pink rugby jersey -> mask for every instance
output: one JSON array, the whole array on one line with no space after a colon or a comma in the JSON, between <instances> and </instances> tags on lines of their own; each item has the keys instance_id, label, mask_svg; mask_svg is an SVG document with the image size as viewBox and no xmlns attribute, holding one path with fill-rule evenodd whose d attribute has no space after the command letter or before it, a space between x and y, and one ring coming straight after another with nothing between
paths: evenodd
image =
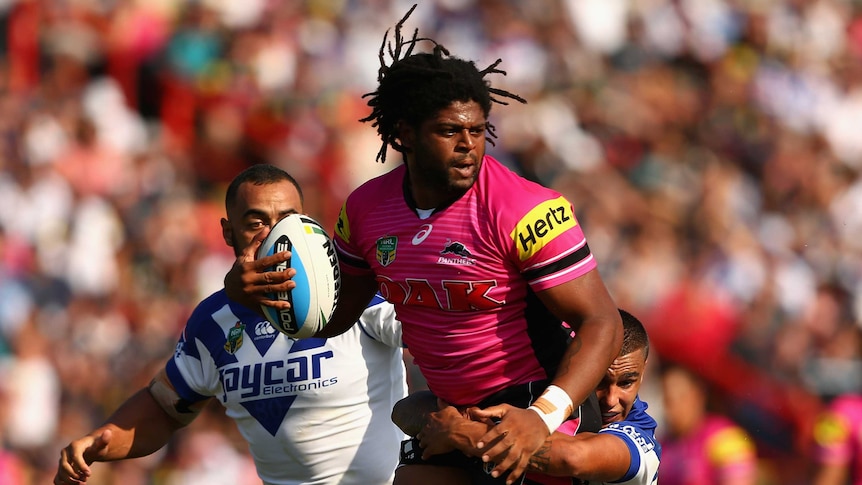
<instances>
[{"instance_id":1,"label":"pink rugby jersey","mask_svg":"<svg viewBox=\"0 0 862 485\"><path fill-rule=\"evenodd\" d=\"M662 447L660 481L661 485L713 485L721 483L754 483L757 471L757 457L755 445L746 432L726 417L718 415L712 415L707 417L704 423L692 435L676 440L665 439L661 443Z\"/></svg>"},{"instance_id":2,"label":"pink rugby jersey","mask_svg":"<svg viewBox=\"0 0 862 485\"><path fill-rule=\"evenodd\" d=\"M815 443L815 457L818 463L834 465L840 465L848 467L852 485L862 485L862 396L856 395L847 395L835 399L824 413L817 420L814 433Z\"/></svg>"},{"instance_id":3,"label":"pink rugby jersey","mask_svg":"<svg viewBox=\"0 0 862 485\"><path fill-rule=\"evenodd\" d=\"M336 227L335 240L344 271L356 274L374 273L382 295L395 305L397 315L403 324L403 339L428 382L429 388L448 402L459 405L472 405L509 386L552 377L567 345L567 333L561 330L560 322L539 301L534 293L577 278L597 267L569 202L556 192L518 176L490 156L485 156L477 181L467 193L452 204L421 219L405 192L407 168L403 165L358 187L345 201Z\"/></svg>"}]
</instances>

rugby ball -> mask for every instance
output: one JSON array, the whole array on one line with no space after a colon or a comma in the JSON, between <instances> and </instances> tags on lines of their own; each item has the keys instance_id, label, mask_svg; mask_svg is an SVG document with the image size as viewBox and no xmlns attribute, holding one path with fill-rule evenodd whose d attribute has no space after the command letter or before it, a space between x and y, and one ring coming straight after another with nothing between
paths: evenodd
<instances>
[{"instance_id":1,"label":"rugby ball","mask_svg":"<svg viewBox=\"0 0 862 485\"><path fill-rule=\"evenodd\" d=\"M284 251L291 251L290 260L269 268L265 271L283 271L289 268L296 269L296 274L292 279L296 284L295 288L289 291L268 294L268 299L286 301L291 305L289 309L281 311L261 304L264 315L276 329L289 336L298 339L310 337L325 327L332 315L337 303L340 286L340 269L333 242L327 232L317 221L305 215L293 214L280 220L272 229L259 248L256 255L257 259Z\"/></svg>"}]
</instances>

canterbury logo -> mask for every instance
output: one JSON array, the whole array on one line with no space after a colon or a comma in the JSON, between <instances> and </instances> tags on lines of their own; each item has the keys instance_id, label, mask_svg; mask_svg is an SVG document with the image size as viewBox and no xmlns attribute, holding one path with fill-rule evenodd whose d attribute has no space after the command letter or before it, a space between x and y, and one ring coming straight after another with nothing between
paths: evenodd
<instances>
[{"instance_id":1,"label":"canterbury logo","mask_svg":"<svg viewBox=\"0 0 862 485\"><path fill-rule=\"evenodd\" d=\"M273 335L277 332L268 321L263 321L257 323L255 327L255 335L260 337L263 336L268 336Z\"/></svg>"}]
</instances>

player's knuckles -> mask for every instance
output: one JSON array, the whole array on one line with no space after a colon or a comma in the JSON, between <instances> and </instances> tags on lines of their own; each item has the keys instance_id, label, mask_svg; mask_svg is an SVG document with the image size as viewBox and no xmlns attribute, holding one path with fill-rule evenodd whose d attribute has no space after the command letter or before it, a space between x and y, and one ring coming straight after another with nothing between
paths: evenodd
<instances>
[{"instance_id":1,"label":"player's knuckles","mask_svg":"<svg viewBox=\"0 0 862 485\"><path fill-rule=\"evenodd\" d=\"M522 461L524 455L522 451L519 447L512 447L507 450L505 456L505 460L500 461L498 465L506 470L510 469L515 466Z\"/></svg>"},{"instance_id":2,"label":"player's knuckles","mask_svg":"<svg viewBox=\"0 0 862 485\"><path fill-rule=\"evenodd\" d=\"M501 440L491 448L487 454L492 455L496 458L508 456L510 449L509 451L509 446L504 444L502 440Z\"/></svg>"},{"instance_id":3,"label":"player's knuckles","mask_svg":"<svg viewBox=\"0 0 862 485\"><path fill-rule=\"evenodd\" d=\"M244 273L239 276L240 283L243 287L242 289L247 292L247 286L255 284L258 282L258 278L257 274Z\"/></svg>"},{"instance_id":4,"label":"player's knuckles","mask_svg":"<svg viewBox=\"0 0 862 485\"><path fill-rule=\"evenodd\" d=\"M510 455L506 458L500 462L498 464L495 468L499 473L503 473L510 469L517 464L515 457Z\"/></svg>"},{"instance_id":5,"label":"player's knuckles","mask_svg":"<svg viewBox=\"0 0 862 485\"><path fill-rule=\"evenodd\" d=\"M495 462L500 462L505 459L510 455L511 451L508 447L503 447L501 442L494 449L495 453L493 457Z\"/></svg>"},{"instance_id":6,"label":"player's knuckles","mask_svg":"<svg viewBox=\"0 0 862 485\"><path fill-rule=\"evenodd\" d=\"M501 464L494 468L495 469L491 472L498 477L499 477L504 475L511 470L512 466L508 464L504 465L505 464Z\"/></svg>"},{"instance_id":7,"label":"player's knuckles","mask_svg":"<svg viewBox=\"0 0 862 485\"><path fill-rule=\"evenodd\" d=\"M495 453L487 452L483 454L483 461L490 464L499 465L504 458L502 455Z\"/></svg>"},{"instance_id":8,"label":"player's knuckles","mask_svg":"<svg viewBox=\"0 0 862 485\"><path fill-rule=\"evenodd\" d=\"M285 281L280 283L271 285L272 287L278 291L288 291L292 289L293 289L294 285L291 281Z\"/></svg>"}]
</instances>

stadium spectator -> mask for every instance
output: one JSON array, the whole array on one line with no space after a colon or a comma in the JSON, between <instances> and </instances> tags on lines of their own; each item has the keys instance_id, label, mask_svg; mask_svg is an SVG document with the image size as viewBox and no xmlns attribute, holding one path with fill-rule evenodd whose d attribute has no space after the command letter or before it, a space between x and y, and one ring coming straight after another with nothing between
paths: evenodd
<instances>
[{"instance_id":1,"label":"stadium spectator","mask_svg":"<svg viewBox=\"0 0 862 485\"><path fill-rule=\"evenodd\" d=\"M711 411L709 407L709 391L704 382L689 369L669 363L662 372L662 387L664 399L665 429L659 438L663 449L661 476L661 485L754 485L757 481L757 457L755 445L751 437L741 428L723 415Z\"/></svg>"},{"instance_id":2,"label":"stadium spectator","mask_svg":"<svg viewBox=\"0 0 862 485\"><path fill-rule=\"evenodd\" d=\"M815 443L814 452L814 460L815 464L812 485L837 485L848 484L857 485L862 484L862 396L854 394L841 395L833 401L817 420L813 434Z\"/></svg>"}]
</instances>

